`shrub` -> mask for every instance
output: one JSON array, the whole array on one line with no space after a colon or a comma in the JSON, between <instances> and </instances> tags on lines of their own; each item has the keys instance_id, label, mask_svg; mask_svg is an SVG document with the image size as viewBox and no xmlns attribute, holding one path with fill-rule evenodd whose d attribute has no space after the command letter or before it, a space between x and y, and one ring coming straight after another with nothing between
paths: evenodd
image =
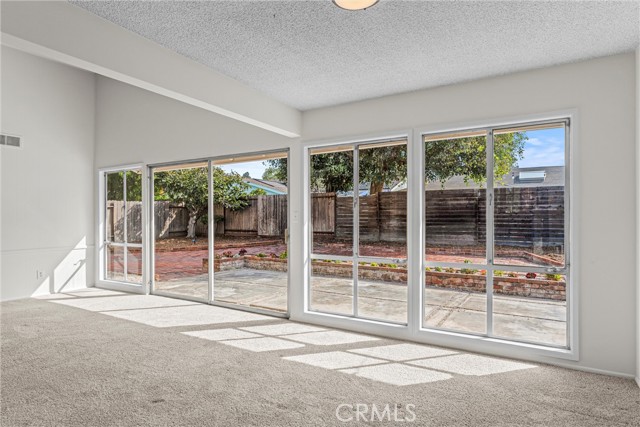
<instances>
[{"instance_id":1,"label":"shrub","mask_svg":"<svg viewBox=\"0 0 640 427\"><path fill-rule=\"evenodd\" d=\"M226 258L230 258L233 257L233 253L230 251L226 251L222 253L222 256Z\"/></svg>"},{"instance_id":2,"label":"shrub","mask_svg":"<svg viewBox=\"0 0 640 427\"><path fill-rule=\"evenodd\" d=\"M441 272L443 271L442 267L440 267L438 266L433 269L437 272Z\"/></svg>"},{"instance_id":3,"label":"shrub","mask_svg":"<svg viewBox=\"0 0 640 427\"><path fill-rule=\"evenodd\" d=\"M287 259L288 256L287 251L282 252L279 256L279 258L285 260L283 259Z\"/></svg>"},{"instance_id":4,"label":"shrub","mask_svg":"<svg viewBox=\"0 0 640 427\"><path fill-rule=\"evenodd\" d=\"M247 252L247 250L243 248L237 253L241 256L244 256Z\"/></svg>"},{"instance_id":5,"label":"shrub","mask_svg":"<svg viewBox=\"0 0 640 427\"><path fill-rule=\"evenodd\" d=\"M269 256L271 258L278 258L278 255L274 253L270 253Z\"/></svg>"},{"instance_id":6,"label":"shrub","mask_svg":"<svg viewBox=\"0 0 640 427\"><path fill-rule=\"evenodd\" d=\"M379 265L378 263L374 262L370 263L370 266L373 267L378 267Z\"/></svg>"},{"instance_id":7,"label":"shrub","mask_svg":"<svg viewBox=\"0 0 640 427\"><path fill-rule=\"evenodd\" d=\"M547 280L560 281L562 278L560 274L547 274L545 275Z\"/></svg>"},{"instance_id":8,"label":"shrub","mask_svg":"<svg viewBox=\"0 0 640 427\"><path fill-rule=\"evenodd\" d=\"M504 272L499 270L495 270L494 272L494 276L500 277L504 276L505 273Z\"/></svg>"},{"instance_id":9,"label":"shrub","mask_svg":"<svg viewBox=\"0 0 640 427\"><path fill-rule=\"evenodd\" d=\"M266 256L266 254L265 254L261 252L255 255L260 258L265 258Z\"/></svg>"},{"instance_id":10,"label":"shrub","mask_svg":"<svg viewBox=\"0 0 640 427\"><path fill-rule=\"evenodd\" d=\"M218 260L222 258L222 256L221 255L216 253L215 255L214 253L214 259Z\"/></svg>"},{"instance_id":11,"label":"shrub","mask_svg":"<svg viewBox=\"0 0 640 427\"><path fill-rule=\"evenodd\" d=\"M519 275L515 272L509 272L508 275L508 277L515 278L519 277L517 276Z\"/></svg>"},{"instance_id":12,"label":"shrub","mask_svg":"<svg viewBox=\"0 0 640 427\"><path fill-rule=\"evenodd\" d=\"M426 272L431 271L431 268L429 267L425 267L425 271L428 271Z\"/></svg>"},{"instance_id":13,"label":"shrub","mask_svg":"<svg viewBox=\"0 0 640 427\"><path fill-rule=\"evenodd\" d=\"M447 268L446 267L445 272L450 273L454 273L457 271L453 268Z\"/></svg>"},{"instance_id":14,"label":"shrub","mask_svg":"<svg viewBox=\"0 0 640 427\"><path fill-rule=\"evenodd\" d=\"M531 279L535 279L537 276L537 274L532 272L528 272L530 273L526 273L526 278Z\"/></svg>"},{"instance_id":15,"label":"shrub","mask_svg":"<svg viewBox=\"0 0 640 427\"><path fill-rule=\"evenodd\" d=\"M397 264L389 263L391 264L386 264L386 267L394 269L398 268L398 265Z\"/></svg>"},{"instance_id":16,"label":"shrub","mask_svg":"<svg viewBox=\"0 0 640 427\"><path fill-rule=\"evenodd\" d=\"M486 276L486 270L480 270L480 273L482 276Z\"/></svg>"}]
</instances>

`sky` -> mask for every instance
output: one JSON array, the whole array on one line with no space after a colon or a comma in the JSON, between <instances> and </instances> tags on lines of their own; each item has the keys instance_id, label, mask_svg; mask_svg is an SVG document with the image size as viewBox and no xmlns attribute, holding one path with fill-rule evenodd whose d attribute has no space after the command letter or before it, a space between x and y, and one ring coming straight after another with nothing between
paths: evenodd
<instances>
[{"instance_id":1,"label":"sky","mask_svg":"<svg viewBox=\"0 0 640 427\"><path fill-rule=\"evenodd\" d=\"M529 139L526 141L523 159L518 161L518 167L559 166L564 165L564 153L565 149L564 142L564 128L548 129L531 131L525 132Z\"/></svg>"},{"instance_id":2,"label":"sky","mask_svg":"<svg viewBox=\"0 0 640 427\"><path fill-rule=\"evenodd\" d=\"M525 143L524 155L523 159L518 162L518 167L564 166L564 128L549 129L531 131L525 132L529 139ZM261 179L266 167L262 161L247 162L223 165L219 166L226 172L234 171L242 175L247 171L252 178Z\"/></svg>"},{"instance_id":3,"label":"sky","mask_svg":"<svg viewBox=\"0 0 640 427\"><path fill-rule=\"evenodd\" d=\"M227 173L234 171L241 175L243 175L245 172L249 172L250 177L258 179L262 178L263 173L267 166L263 165L263 161L257 161L238 163L222 165L218 165Z\"/></svg>"}]
</instances>

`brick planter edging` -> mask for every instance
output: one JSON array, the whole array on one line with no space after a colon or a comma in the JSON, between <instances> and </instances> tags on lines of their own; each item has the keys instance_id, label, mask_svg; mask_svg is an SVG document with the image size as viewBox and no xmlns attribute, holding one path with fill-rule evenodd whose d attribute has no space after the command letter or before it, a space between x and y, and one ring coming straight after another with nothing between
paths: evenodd
<instances>
[{"instance_id":1,"label":"brick planter edging","mask_svg":"<svg viewBox=\"0 0 640 427\"><path fill-rule=\"evenodd\" d=\"M516 277L494 276L493 292L497 294L559 300L563 302L566 298L566 282L560 281L541 279L531 279L520 277ZM451 289L459 289L474 292L485 292L486 277L482 275L472 274L452 273L430 271L426 273L426 286Z\"/></svg>"},{"instance_id":2,"label":"brick planter edging","mask_svg":"<svg viewBox=\"0 0 640 427\"><path fill-rule=\"evenodd\" d=\"M497 294L566 301L566 282L558 281L542 279L531 279L520 277L509 277L495 276L494 280L493 291ZM486 279L485 275L427 271L425 286L433 288L455 289L471 292L484 293L486 289ZM243 268L262 270L287 272L288 263L286 259L259 257L246 255L235 258L223 258L214 260L214 271L224 271ZM407 285L407 269L401 268L359 266L358 275L360 279L390 282L400 285ZM352 278L353 274L353 265L346 263L333 263L318 261L312 263L313 275ZM208 268L208 259L203 257L203 268L206 272Z\"/></svg>"}]
</instances>

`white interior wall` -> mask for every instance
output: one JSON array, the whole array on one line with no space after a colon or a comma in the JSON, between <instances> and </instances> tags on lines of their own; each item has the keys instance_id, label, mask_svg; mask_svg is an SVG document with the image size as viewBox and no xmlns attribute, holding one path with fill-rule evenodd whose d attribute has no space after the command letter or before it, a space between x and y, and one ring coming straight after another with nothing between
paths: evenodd
<instances>
[{"instance_id":1,"label":"white interior wall","mask_svg":"<svg viewBox=\"0 0 640 427\"><path fill-rule=\"evenodd\" d=\"M634 238L636 229L635 138L635 58L633 52L584 62L498 77L305 112L303 116L303 137L305 141L343 137L404 129L493 121L510 117L525 116L576 108L578 116L574 146L573 206L576 230L573 269L578 278L580 330L579 337L580 360L563 364L631 376L636 373L636 243Z\"/></svg>"},{"instance_id":2,"label":"white interior wall","mask_svg":"<svg viewBox=\"0 0 640 427\"><path fill-rule=\"evenodd\" d=\"M1 205L1 244L0 299L7 300L85 287L93 284L94 212L94 135L95 79L93 74L32 56L3 46L1 52L1 131L5 133L21 136L23 145L20 149L0 147ZM37 271L42 271L42 277L37 277Z\"/></svg>"},{"instance_id":3,"label":"white interior wall","mask_svg":"<svg viewBox=\"0 0 640 427\"><path fill-rule=\"evenodd\" d=\"M283 148L288 148L294 140L205 110L98 75L97 79L96 134L96 168L102 168L137 163L150 164L237 154Z\"/></svg>"},{"instance_id":4,"label":"white interior wall","mask_svg":"<svg viewBox=\"0 0 640 427\"><path fill-rule=\"evenodd\" d=\"M637 270L636 283L636 357L636 382L640 387L640 44L636 50L636 266Z\"/></svg>"}]
</instances>

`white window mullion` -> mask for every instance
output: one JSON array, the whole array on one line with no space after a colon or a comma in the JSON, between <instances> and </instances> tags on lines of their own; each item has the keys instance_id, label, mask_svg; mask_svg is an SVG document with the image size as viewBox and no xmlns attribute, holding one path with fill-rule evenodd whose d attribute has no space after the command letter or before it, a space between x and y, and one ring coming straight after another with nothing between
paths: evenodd
<instances>
[{"instance_id":1,"label":"white window mullion","mask_svg":"<svg viewBox=\"0 0 640 427\"><path fill-rule=\"evenodd\" d=\"M494 207L495 203L494 196L494 139L493 130L487 130L486 145L486 166L487 170L486 199L486 247L487 267L486 280L486 323L486 332L488 336L493 336L493 275L494 253Z\"/></svg>"},{"instance_id":2,"label":"white window mullion","mask_svg":"<svg viewBox=\"0 0 640 427\"><path fill-rule=\"evenodd\" d=\"M359 147L355 145L353 153L353 184L354 188L353 195L353 230L352 234L353 254L353 299L352 303L353 309L353 316L358 316L358 273L359 251L359 186L360 182L359 177Z\"/></svg>"}]
</instances>

